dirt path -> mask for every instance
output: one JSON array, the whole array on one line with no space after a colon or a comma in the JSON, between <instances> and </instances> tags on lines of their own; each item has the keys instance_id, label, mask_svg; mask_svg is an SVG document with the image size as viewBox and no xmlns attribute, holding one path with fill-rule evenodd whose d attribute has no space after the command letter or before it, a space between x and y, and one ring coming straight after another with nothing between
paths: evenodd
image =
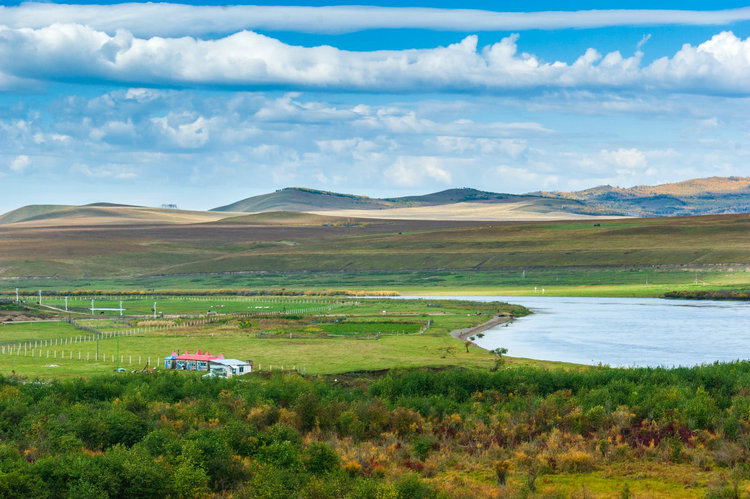
<instances>
[{"instance_id":1,"label":"dirt path","mask_svg":"<svg viewBox=\"0 0 750 499\"><path fill-rule=\"evenodd\" d=\"M450 332L451 336L465 342L470 337L496 326L513 320L513 316L505 315L500 315L494 317L486 322L470 328L457 329ZM472 342L476 347L481 348L479 346Z\"/></svg>"}]
</instances>

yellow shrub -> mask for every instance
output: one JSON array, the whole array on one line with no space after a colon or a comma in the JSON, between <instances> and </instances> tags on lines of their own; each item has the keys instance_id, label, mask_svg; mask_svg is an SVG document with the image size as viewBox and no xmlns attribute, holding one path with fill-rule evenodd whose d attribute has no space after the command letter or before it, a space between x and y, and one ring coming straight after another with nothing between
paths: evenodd
<instances>
[{"instance_id":1,"label":"yellow shrub","mask_svg":"<svg viewBox=\"0 0 750 499\"><path fill-rule=\"evenodd\" d=\"M362 467L357 461L351 460L344 463L342 467L350 476L356 476L361 473Z\"/></svg>"},{"instance_id":2,"label":"yellow shrub","mask_svg":"<svg viewBox=\"0 0 750 499\"><path fill-rule=\"evenodd\" d=\"M593 469L595 462L594 457L585 451L579 450L570 450L558 455L558 466L561 471L570 472L584 472Z\"/></svg>"}]
</instances>

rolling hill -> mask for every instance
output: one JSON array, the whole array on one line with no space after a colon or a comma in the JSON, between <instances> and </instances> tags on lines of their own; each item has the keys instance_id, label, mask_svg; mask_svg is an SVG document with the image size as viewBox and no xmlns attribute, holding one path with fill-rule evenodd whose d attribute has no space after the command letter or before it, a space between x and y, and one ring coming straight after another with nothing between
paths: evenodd
<instances>
[{"instance_id":1,"label":"rolling hill","mask_svg":"<svg viewBox=\"0 0 750 499\"><path fill-rule=\"evenodd\" d=\"M391 219L450 219L473 220L522 220L556 218L580 218L572 214L587 214L585 205L580 200L546 197L535 195L519 195L489 192L468 188L456 188L424 195L389 198L376 198L296 187L281 189L276 192L252 197L211 210L256 213L275 211L297 211L342 217L384 218ZM611 213L594 213L598 215Z\"/></svg>"},{"instance_id":2,"label":"rolling hill","mask_svg":"<svg viewBox=\"0 0 750 499\"><path fill-rule=\"evenodd\" d=\"M30 205L12 211L0 216L0 225L9 224L21 224L29 226L41 226L58 225L63 226L102 225L178 224L208 222L214 221L227 217L227 213L208 212L166 209L104 203L96 203L83 206L59 205Z\"/></svg>"},{"instance_id":3,"label":"rolling hill","mask_svg":"<svg viewBox=\"0 0 750 499\"><path fill-rule=\"evenodd\" d=\"M713 177L667 184L626 188L601 186L575 192L538 192L521 195L489 192L468 188L457 188L423 195L387 198L380 198L295 187L248 198L205 212L102 203L80 206L58 205L28 205L0 216L0 224L21 224L33 226L48 226L182 224L217 222L269 225L344 224L351 218L418 220L515 221L571 220L597 217L710 215L750 212L750 177ZM247 218L247 214L257 214L275 212L273 217ZM304 221L292 212L310 214ZM334 219L312 218L316 216Z\"/></svg>"},{"instance_id":4,"label":"rolling hill","mask_svg":"<svg viewBox=\"0 0 750 499\"><path fill-rule=\"evenodd\" d=\"M627 188L600 186L576 192L535 192L521 195L489 192L468 188L457 188L423 195L388 198L376 198L296 187L281 189L272 193L251 197L213 210L257 213L271 211L300 211L343 216L390 218L439 218L487 220L523 220L535 217L579 218L570 214L602 216L675 216L750 212L750 177L712 177L652 186L638 186ZM441 209L426 209L429 207L444 207Z\"/></svg>"},{"instance_id":5,"label":"rolling hill","mask_svg":"<svg viewBox=\"0 0 750 499\"><path fill-rule=\"evenodd\" d=\"M393 203L385 200L363 196L352 195L297 187L281 189L271 193L250 197L225 206L214 208L210 211L224 211L254 213L273 211L311 211L329 209L380 209L392 207Z\"/></svg>"},{"instance_id":6,"label":"rolling hill","mask_svg":"<svg viewBox=\"0 0 750 499\"><path fill-rule=\"evenodd\" d=\"M580 201L591 209L599 209L639 216L676 216L750 212L750 177L711 177L653 186L642 185L629 188L622 188L606 185L575 192L537 192L536 195L561 199L570 199Z\"/></svg>"}]
</instances>

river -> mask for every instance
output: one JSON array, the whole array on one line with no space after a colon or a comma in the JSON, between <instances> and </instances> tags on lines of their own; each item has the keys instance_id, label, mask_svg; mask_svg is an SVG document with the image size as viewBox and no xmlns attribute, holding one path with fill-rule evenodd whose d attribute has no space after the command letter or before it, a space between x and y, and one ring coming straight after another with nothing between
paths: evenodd
<instances>
[{"instance_id":1,"label":"river","mask_svg":"<svg viewBox=\"0 0 750 499\"><path fill-rule=\"evenodd\" d=\"M489 296L450 297L480 301L502 301L523 305L531 309L534 314L516 320L512 323L487 330L484 337L475 342L480 346L487 349L507 347L509 356L587 364L607 364L611 366L683 366L750 358L750 303L731 301L700 301L626 298Z\"/></svg>"}]
</instances>

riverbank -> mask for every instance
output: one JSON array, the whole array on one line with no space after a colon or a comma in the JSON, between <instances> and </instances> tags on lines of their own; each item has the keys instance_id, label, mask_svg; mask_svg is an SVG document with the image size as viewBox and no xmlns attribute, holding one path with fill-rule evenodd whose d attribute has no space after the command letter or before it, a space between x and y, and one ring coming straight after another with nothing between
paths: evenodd
<instances>
[{"instance_id":1,"label":"riverbank","mask_svg":"<svg viewBox=\"0 0 750 499\"><path fill-rule=\"evenodd\" d=\"M487 321L479 325L469 328L456 329L450 332L451 336L462 341L467 341L469 338L501 324L509 322L513 320L514 316L510 315L498 315ZM479 348L484 348L480 346L472 342L476 346Z\"/></svg>"}]
</instances>

